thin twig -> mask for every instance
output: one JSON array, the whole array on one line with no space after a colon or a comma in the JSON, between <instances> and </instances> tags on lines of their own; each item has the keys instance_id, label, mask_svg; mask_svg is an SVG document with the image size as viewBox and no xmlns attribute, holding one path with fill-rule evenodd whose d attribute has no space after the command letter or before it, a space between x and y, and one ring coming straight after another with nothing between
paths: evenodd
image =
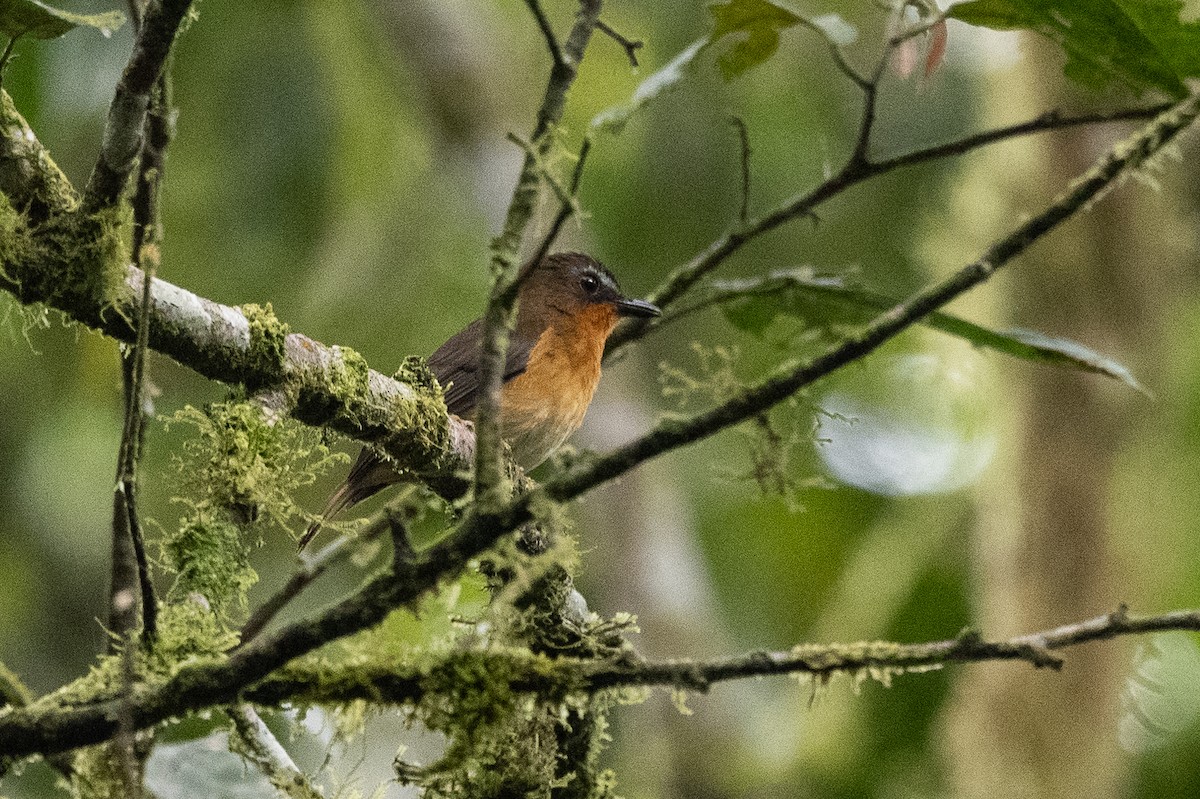
<instances>
[{"instance_id":1,"label":"thin twig","mask_svg":"<svg viewBox=\"0 0 1200 799\"><path fill-rule=\"evenodd\" d=\"M530 263L539 263L546 257L560 233L563 226L570 218L579 212L578 191L585 163L591 147L591 137L585 137L578 154L570 185L565 197L560 195L560 206L559 210L533 256Z\"/></svg>"},{"instance_id":2,"label":"thin twig","mask_svg":"<svg viewBox=\"0 0 1200 799\"><path fill-rule=\"evenodd\" d=\"M1042 114L1034 119L970 135L944 144L912 151L901 155L880 159L873 163L873 174L881 174L899 168L920 164L947 157L961 155L988 145L1024 135L1068 129L1082 126L1127 121L1139 121L1155 117L1169 109L1172 103L1164 103L1153 107L1121 110L1065 117L1060 111L1054 110Z\"/></svg>"},{"instance_id":3,"label":"thin twig","mask_svg":"<svg viewBox=\"0 0 1200 799\"><path fill-rule=\"evenodd\" d=\"M751 191L751 167L750 162L751 152L748 129L744 120L735 115L730 117L731 122L738 132L740 147L741 187L741 197L739 219L741 227L746 227L749 223L749 210Z\"/></svg>"},{"instance_id":4,"label":"thin twig","mask_svg":"<svg viewBox=\"0 0 1200 799\"><path fill-rule=\"evenodd\" d=\"M15 46L20 37L15 35L11 35L2 53L0 53L0 81L2 81L4 74Z\"/></svg>"},{"instance_id":5,"label":"thin twig","mask_svg":"<svg viewBox=\"0 0 1200 799\"><path fill-rule=\"evenodd\" d=\"M386 515L380 514L357 535L342 535L311 556L301 553L301 566L277 592L256 608L240 631L240 646L244 646L259 635L281 610L293 601L310 585L333 566L346 560L364 545L377 539L388 529Z\"/></svg>"},{"instance_id":6,"label":"thin twig","mask_svg":"<svg viewBox=\"0 0 1200 799\"><path fill-rule=\"evenodd\" d=\"M562 47L559 42L547 17L538 0L525 0L527 6L533 15L544 38L548 49L556 66L561 66L565 64L565 58Z\"/></svg>"},{"instance_id":7,"label":"thin twig","mask_svg":"<svg viewBox=\"0 0 1200 799\"><path fill-rule=\"evenodd\" d=\"M631 40L624 36L607 24L602 20L598 20L596 24L597 29L604 33L621 46L625 51L631 67L635 69L639 67L639 63L637 59L637 50L644 46L644 42L640 40Z\"/></svg>"},{"instance_id":8,"label":"thin twig","mask_svg":"<svg viewBox=\"0 0 1200 799\"><path fill-rule=\"evenodd\" d=\"M149 341L151 287L159 265L159 245L161 237L160 198L167 148L172 138L169 63L157 79L150 111L145 118L146 129L133 202L134 220L132 251L134 262L139 264L147 278L143 283L134 344L122 361L125 390L125 412L114 496L112 585L110 595L110 629L117 643L135 627L137 615L133 603L127 601L136 589L140 599L143 639L150 644L156 635L157 604L137 508L137 467L143 446L145 409L146 363Z\"/></svg>"}]
</instances>

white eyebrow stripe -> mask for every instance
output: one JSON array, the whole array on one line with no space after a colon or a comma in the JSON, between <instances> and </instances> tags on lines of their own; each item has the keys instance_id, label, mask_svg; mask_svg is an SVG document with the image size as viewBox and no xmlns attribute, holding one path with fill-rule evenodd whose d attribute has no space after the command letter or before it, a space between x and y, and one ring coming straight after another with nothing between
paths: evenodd
<instances>
[{"instance_id":1,"label":"white eyebrow stripe","mask_svg":"<svg viewBox=\"0 0 1200 799\"><path fill-rule=\"evenodd\" d=\"M593 274L605 285L614 291L620 292L620 290L615 281L615 279L605 272L594 271Z\"/></svg>"}]
</instances>

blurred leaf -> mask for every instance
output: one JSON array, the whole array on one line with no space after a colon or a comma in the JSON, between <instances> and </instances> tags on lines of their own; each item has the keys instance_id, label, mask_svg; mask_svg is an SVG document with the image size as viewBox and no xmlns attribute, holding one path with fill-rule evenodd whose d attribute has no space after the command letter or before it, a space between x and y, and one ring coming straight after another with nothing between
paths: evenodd
<instances>
[{"instance_id":1,"label":"blurred leaf","mask_svg":"<svg viewBox=\"0 0 1200 799\"><path fill-rule=\"evenodd\" d=\"M804 19L800 15L769 0L727 0L710 5L709 9L714 19L714 27L709 40L713 42L728 34L746 34L733 47L719 58L720 67L727 80L769 59L778 48L779 32L801 23Z\"/></svg>"},{"instance_id":2,"label":"blurred leaf","mask_svg":"<svg viewBox=\"0 0 1200 799\"><path fill-rule=\"evenodd\" d=\"M948 38L947 24L944 19L934 24L930 31L931 40L925 60L925 75L927 79L936 71L944 59Z\"/></svg>"},{"instance_id":3,"label":"blurred leaf","mask_svg":"<svg viewBox=\"0 0 1200 799\"><path fill-rule=\"evenodd\" d=\"M700 39L690 45L667 64L640 83L629 102L625 104L611 107L603 111L594 118L591 123L592 128L616 133L620 131L635 112L662 94L672 89L680 82L698 54L708 45L709 39Z\"/></svg>"},{"instance_id":4,"label":"blurred leaf","mask_svg":"<svg viewBox=\"0 0 1200 799\"><path fill-rule=\"evenodd\" d=\"M1064 71L1067 77L1091 89L1100 90L1114 83L1122 84L1139 94L1154 88L1179 98L1187 94L1184 79L1200 75L1200 22L1181 22L1184 0L974 0L950 7L948 16L973 25L1002 30L1031 30L1059 44L1068 56Z\"/></svg>"},{"instance_id":5,"label":"blurred leaf","mask_svg":"<svg viewBox=\"0 0 1200 799\"><path fill-rule=\"evenodd\" d=\"M1049 336L1035 331L1016 329L996 332L953 316L939 312L932 315L926 322L939 330L970 340L978 346L987 347L1016 357L1074 368L1103 375L1115 379L1148 396L1149 392L1124 365L1075 341Z\"/></svg>"},{"instance_id":6,"label":"blurred leaf","mask_svg":"<svg viewBox=\"0 0 1200 799\"><path fill-rule=\"evenodd\" d=\"M51 7L35 0L0 0L0 31L13 38L31 35L40 39L50 39L59 37L81 25L97 28L106 38L123 25L126 17L120 12L116 11L85 15L72 13Z\"/></svg>"},{"instance_id":7,"label":"blurred leaf","mask_svg":"<svg viewBox=\"0 0 1200 799\"><path fill-rule=\"evenodd\" d=\"M1200 650L1190 636L1181 632L1154 635L1149 644L1140 644L1135 653L1136 671L1127 678L1122 697L1124 712L1118 724L1118 741L1124 750L1138 754L1165 747L1172 739L1195 725L1200 719Z\"/></svg>"},{"instance_id":8,"label":"blurred leaf","mask_svg":"<svg viewBox=\"0 0 1200 799\"><path fill-rule=\"evenodd\" d=\"M801 318L809 327L830 328L865 324L876 315L897 305L898 300L846 284L841 278L817 275L807 268L772 273L766 277L714 283L715 292L707 302L720 304L727 319L737 328L761 338L778 315ZM1074 368L1107 376L1143 393L1148 393L1127 368L1118 362L1076 342L1026 330L995 331L947 313L934 311L921 322L940 331L963 339L975 345L1027 360Z\"/></svg>"}]
</instances>

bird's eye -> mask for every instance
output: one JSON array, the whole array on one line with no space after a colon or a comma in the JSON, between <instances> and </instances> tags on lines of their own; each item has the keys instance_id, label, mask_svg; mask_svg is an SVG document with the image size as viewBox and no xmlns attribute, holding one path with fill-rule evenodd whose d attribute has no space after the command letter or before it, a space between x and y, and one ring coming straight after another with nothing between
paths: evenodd
<instances>
[{"instance_id":1,"label":"bird's eye","mask_svg":"<svg viewBox=\"0 0 1200 799\"><path fill-rule=\"evenodd\" d=\"M586 275L580 279L580 285L585 292L589 294L593 293L599 288L599 282L596 277L590 275Z\"/></svg>"}]
</instances>

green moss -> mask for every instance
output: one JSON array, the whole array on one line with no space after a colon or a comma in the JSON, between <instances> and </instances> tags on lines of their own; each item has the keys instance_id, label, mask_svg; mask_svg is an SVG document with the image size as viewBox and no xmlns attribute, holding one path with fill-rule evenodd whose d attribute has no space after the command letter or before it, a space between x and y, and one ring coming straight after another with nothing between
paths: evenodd
<instances>
[{"instance_id":1,"label":"green moss","mask_svg":"<svg viewBox=\"0 0 1200 799\"><path fill-rule=\"evenodd\" d=\"M3 156L0 160L0 183L6 192L11 192L20 198L18 204L23 210L28 210L40 219L50 212L72 211L79 205L79 198L73 186L45 149L39 143L31 128L17 111L9 94L3 91L0 95L0 139L3 143Z\"/></svg>"},{"instance_id":2,"label":"green moss","mask_svg":"<svg viewBox=\"0 0 1200 799\"><path fill-rule=\"evenodd\" d=\"M244 611L247 606L247 593L259 578L249 563L250 548L243 539L240 529L231 522L216 518L210 513L200 512L184 522L179 532L164 538L163 549L166 563L177 575L176 590L181 594L197 593L206 598L213 608L224 615L231 615L233 610Z\"/></svg>"},{"instance_id":3,"label":"green moss","mask_svg":"<svg viewBox=\"0 0 1200 799\"><path fill-rule=\"evenodd\" d=\"M415 389L415 403L407 406L397 406L397 420L407 433L424 451L443 451L449 446L448 433L448 412L446 408L443 389L423 358L412 356L406 358L394 377Z\"/></svg>"},{"instance_id":4,"label":"green moss","mask_svg":"<svg viewBox=\"0 0 1200 799\"><path fill-rule=\"evenodd\" d=\"M548 677L561 675L548 659L517 651L478 650L457 651L431 665L422 678L423 699L416 711L426 727L443 732L451 741L441 760L425 769L405 769L398 763L398 776L403 780L420 782L430 797L548 796L557 766L555 732L565 713L561 700L543 700L516 692L512 685L531 671Z\"/></svg>"},{"instance_id":5,"label":"green moss","mask_svg":"<svg viewBox=\"0 0 1200 799\"><path fill-rule=\"evenodd\" d=\"M443 390L432 371L428 366L425 358L417 356L407 356L393 377L397 380L406 383L418 391L422 396L444 402Z\"/></svg>"},{"instance_id":6,"label":"green moss","mask_svg":"<svg viewBox=\"0 0 1200 799\"><path fill-rule=\"evenodd\" d=\"M334 360L330 376L332 393L343 405L352 407L363 404L369 395L369 366L365 358L355 350L347 347L335 347L338 358Z\"/></svg>"},{"instance_id":7,"label":"green moss","mask_svg":"<svg viewBox=\"0 0 1200 799\"><path fill-rule=\"evenodd\" d=\"M126 778L123 764L115 744L87 747L79 752L72 762L72 773L67 787L71 796L77 799L125 799L128 795L125 783Z\"/></svg>"},{"instance_id":8,"label":"green moss","mask_svg":"<svg viewBox=\"0 0 1200 799\"><path fill-rule=\"evenodd\" d=\"M132 213L126 203L92 213L74 212L54 215L32 230L24 241L19 236L13 243L22 249L11 253L11 275L20 285L19 293L23 300L39 300L56 307L89 310L123 306L127 291L125 281L129 260Z\"/></svg>"},{"instance_id":9,"label":"green moss","mask_svg":"<svg viewBox=\"0 0 1200 799\"><path fill-rule=\"evenodd\" d=\"M241 311L248 321L250 334L250 341L247 355L248 367L256 373L272 376L269 383L283 375L286 352L286 338L290 331L290 327L276 316L270 303L263 306L252 303L241 306Z\"/></svg>"},{"instance_id":10,"label":"green moss","mask_svg":"<svg viewBox=\"0 0 1200 799\"><path fill-rule=\"evenodd\" d=\"M345 455L332 453L317 432L286 419L273 421L254 403L233 401L211 404L204 412L188 405L167 421L194 425L198 434L184 444L184 454L178 464L189 488L187 501L200 512L223 510L231 514L233 520L243 524L261 523L286 529L313 521L317 517L296 505L292 497L297 489L310 484L330 467L347 460Z\"/></svg>"},{"instance_id":11,"label":"green moss","mask_svg":"<svg viewBox=\"0 0 1200 799\"><path fill-rule=\"evenodd\" d=\"M228 630L202 597L194 595L160 607L157 638L152 649L139 648L134 656L133 671L140 688L154 688L162 685L186 665L193 665L204 660L219 661L237 642L237 636ZM89 705L118 697L123 689L124 673L123 652L100 656L83 676L28 705L33 710Z\"/></svg>"},{"instance_id":12,"label":"green moss","mask_svg":"<svg viewBox=\"0 0 1200 799\"><path fill-rule=\"evenodd\" d=\"M15 263L21 255L29 249L28 231L23 217L14 209L7 197L0 192L0 276L7 280L14 280L5 265Z\"/></svg>"}]
</instances>

